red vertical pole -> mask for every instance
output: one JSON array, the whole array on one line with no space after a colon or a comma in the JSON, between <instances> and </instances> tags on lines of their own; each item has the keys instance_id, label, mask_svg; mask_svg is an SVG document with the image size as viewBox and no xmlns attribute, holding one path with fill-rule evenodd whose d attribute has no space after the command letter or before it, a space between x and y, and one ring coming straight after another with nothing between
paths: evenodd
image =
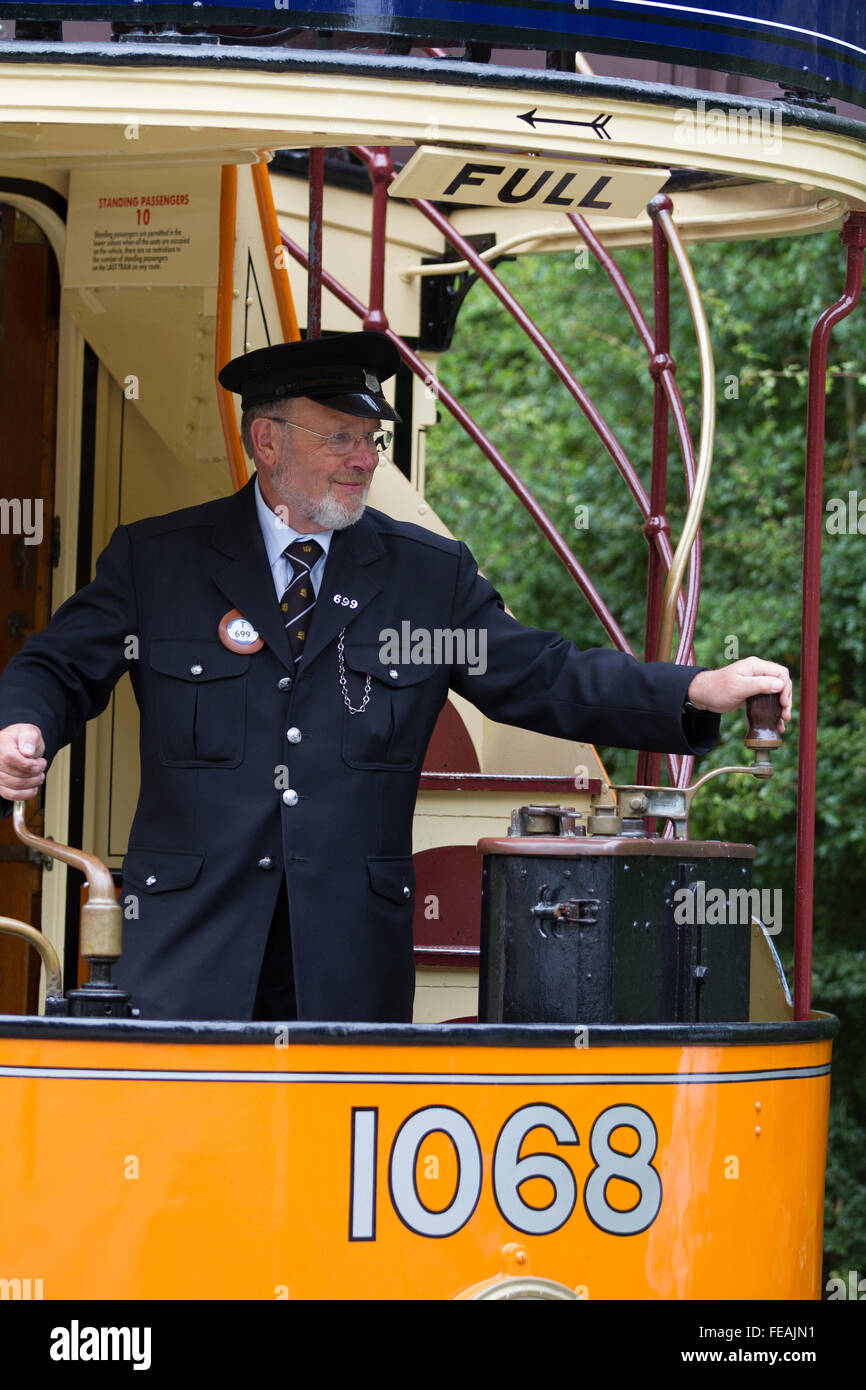
<instances>
[{"instance_id":1,"label":"red vertical pole","mask_svg":"<svg viewBox=\"0 0 866 1390\"><path fill-rule=\"evenodd\" d=\"M840 237L848 249L844 295L818 318L813 331L809 362L804 529L799 763L796 860L794 1018L809 1019L811 1004L811 988L817 740L821 553L823 518L823 475L827 353L830 334L835 324L852 312L861 295L863 278L863 251L866 246L866 213L848 213Z\"/></svg>"},{"instance_id":2,"label":"red vertical pole","mask_svg":"<svg viewBox=\"0 0 866 1390\"><path fill-rule=\"evenodd\" d=\"M309 151L308 294L307 319L307 338L321 337L322 244L323 212L324 148L316 148Z\"/></svg>"},{"instance_id":3,"label":"red vertical pole","mask_svg":"<svg viewBox=\"0 0 866 1390\"><path fill-rule=\"evenodd\" d=\"M384 288L386 233L387 189L393 175L393 166L387 147L374 147L368 166L368 172L372 186L372 214L369 306L363 321L364 330L387 331L388 323L384 310Z\"/></svg>"},{"instance_id":4,"label":"red vertical pole","mask_svg":"<svg viewBox=\"0 0 866 1390\"><path fill-rule=\"evenodd\" d=\"M665 581L665 572L654 538L661 532L670 533L666 516L669 415L668 401L663 382L663 372L675 369L670 352L670 303L669 254L667 241L657 221L657 211L671 211L673 206L668 195L660 194L649 203L652 226L654 331L654 352L648 365L654 387L650 513L644 524L644 533L649 543L644 661L655 660ZM636 780L640 784L658 784L662 755L643 751L638 756Z\"/></svg>"}]
</instances>

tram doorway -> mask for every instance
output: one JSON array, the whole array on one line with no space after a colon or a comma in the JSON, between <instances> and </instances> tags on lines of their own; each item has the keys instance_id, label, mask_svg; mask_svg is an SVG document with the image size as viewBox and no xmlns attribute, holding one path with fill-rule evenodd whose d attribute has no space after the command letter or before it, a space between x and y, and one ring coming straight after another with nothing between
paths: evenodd
<instances>
[{"instance_id":1,"label":"tram doorway","mask_svg":"<svg viewBox=\"0 0 866 1390\"><path fill-rule=\"evenodd\" d=\"M52 249L37 223L17 208L0 202L0 670L30 635L44 627L50 615L52 569L58 558L59 539L54 528L54 462L58 328L60 290L58 269ZM15 838L10 819L0 821L0 896L5 914L38 926L41 918L42 869ZM33 1013L38 1006L39 956L23 942L0 933L0 1013ZM41 798L28 807L28 820L40 831L43 821Z\"/></svg>"}]
</instances>

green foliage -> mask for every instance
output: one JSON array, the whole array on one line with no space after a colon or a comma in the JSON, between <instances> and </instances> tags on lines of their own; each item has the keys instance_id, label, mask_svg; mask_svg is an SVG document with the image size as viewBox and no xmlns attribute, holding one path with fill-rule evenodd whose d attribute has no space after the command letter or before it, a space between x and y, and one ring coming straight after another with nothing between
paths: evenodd
<instances>
[{"instance_id":1,"label":"green foliage","mask_svg":"<svg viewBox=\"0 0 866 1390\"><path fill-rule=\"evenodd\" d=\"M710 324L716 364L717 414L714 467L704 519L703 584L695 647L699 665L722 665L736 637L740 656L758 653L787 663L798 681L807 369L811 329L820 312L840 296L845 257L836 233L796 240L702 245L689 248ZM863 905L866 900L866 758L866 712L861 695L866 688L866 536L828 533L823 534L819 756L815 867L815 1005L839 1014L843 1026L834 1054L826 1229L827 1257L834 1266L866 1271L866 1191L862 1158L866 1141L866 1081L864 1077L866 962ZM440 359L440 374L530 488L601 592L638 656L643 650L646 554L641 515L609 455L570 394L488 289L478 283L465 301L452 349ZM442 409L440 426L428 436L426 493L442 517L472 548L481 566L522 622L558 629L581 646L611 645L588 606L505 483ZM646 356L617 293L597 265L578 270L570 254L505 263L499 274L562 356L611 426L648 491L650 475L653 394ZM777 944L788 968L792 954L798 725L795 717L769 783L722 777L697 797L690 833L757 844L756 885L782 889L785 925ZM862 307L833 330L826 401L825 503L863 488L862 458L866 452L866 313ZM701 383L689 309L681 287L673 285L671 338L679 384L694 439L699 431ZM649 318L652 304L649 252L634 249L616 257ZM723 721L723 739L699 770L743 761L744 723L735 715ZM668 509L674 544L682 522L684 490L673 430ZM605 762L615 781L634 777L634 755L612 749ZM575 529L580 506L589 507L589 526Z\"/></svg>"}]
</instances>

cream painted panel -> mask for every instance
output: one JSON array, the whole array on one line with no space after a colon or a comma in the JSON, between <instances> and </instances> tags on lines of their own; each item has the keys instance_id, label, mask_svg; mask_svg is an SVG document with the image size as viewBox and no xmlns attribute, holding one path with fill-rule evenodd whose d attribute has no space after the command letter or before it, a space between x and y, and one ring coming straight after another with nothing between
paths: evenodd
<instances>
[{"instance_id":1,"label":"cream painted panel","mask_svg":"<svg viewBox=\"0 0 866 1390\"><path fill-rule=\"evenodd\" d=\"M428 1023L443 1022L456 1018L474 1017L478 1013L478 970L468 967L455 968L445 967L418 967L416 973L416 988L413 1021L417 1023Z\"/></svg>"}]
</instances>

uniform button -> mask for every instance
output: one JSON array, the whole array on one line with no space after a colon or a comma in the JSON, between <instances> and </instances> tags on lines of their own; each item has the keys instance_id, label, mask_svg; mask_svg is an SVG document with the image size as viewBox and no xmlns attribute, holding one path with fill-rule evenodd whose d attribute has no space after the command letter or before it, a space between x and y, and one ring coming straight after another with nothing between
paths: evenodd
<instances>
[{"instance_id":1,"label":"uniform button","mask_svg":"<svg viewBox=\"0 0 866 1390\"><path fill-rule=\"evenodd\" d=\"M388 673L390 678L394 679L398 679L398 671L394 669L390 669Z\"/></svg>"},{"instance_id":2,"label":"uniform button","mask_svg":"<svg viewBox=\"0 0 866 1390\"><path fill-rule=\"evenodd\" d=\"M293 744L298 744L302 739L301 731L296 727L292 727L287 732L286 736L288 741Z\"/></svg>"},{"instance_id":3,"label":"uniform button","mask_svg":"<svg viewBox=\"0 0 866 1390\"><path fill-rule=\"evenodd\" d=\"M280 679L278 683L278 691L290 691L293 685L293 678L288 676Z\"/></svg>"},{"instance_id":4,"label":"uniform button","mask_svg":"<svg viewBox=\"0 0 866 1390\"><path fill-rule=\"evenodd\" d=\"M292 789L287 789L282 794L282 801L288 806L293 806L297 805L299 800L298 793Z\"/></svg>"},{"instance_id":5,"label":"uniform button","mask_svg":"<svg viewBox=\"0 0 866 1390\"><path fill-rule=\"evenodd\" d=\"M273 866L273 862L271 856L265 856L258 861L258 868L261 870L270 870Z\"/></svg>"},{"instance_id":6,"label":"uniform button","mask_svg":"<svg viewBox=\"0 0 866 1390\"><path fill-rule=\"evenodd\" d=\"M201 675L203 671L203 666L199 664L195 664L190 667L191 674L196 675Z\"/></svg>"},{"instance_id":7,"label":"uniform button","mask_svg":"<svg viewBox=\"0 0 866 1390\"><path fill-rule=\"evenodd\" d=\"M404 898L409 898L411 894L411 890L408 886L404 886L402 891Z\"/></svg>"},{"instance_id":8,"label":"uniform button","mask_svg":"<svg viewBox=\"0 0 866 1390\"><path fill-rule=\"evenodd\" d=\"M156 885L157 881L157 876L152 874L145 879L146 886L152 886Z\"/></svg>"}]
</instances>

